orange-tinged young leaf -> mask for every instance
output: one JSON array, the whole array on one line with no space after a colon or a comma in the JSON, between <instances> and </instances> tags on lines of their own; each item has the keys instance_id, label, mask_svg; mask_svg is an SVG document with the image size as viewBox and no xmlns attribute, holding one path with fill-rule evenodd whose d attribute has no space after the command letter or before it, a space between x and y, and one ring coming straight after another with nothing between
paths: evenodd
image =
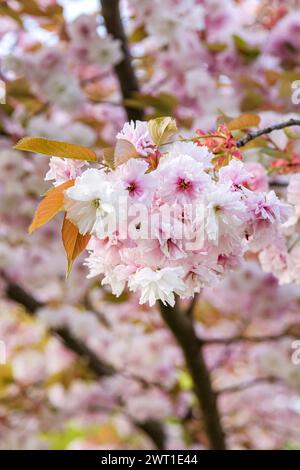
<instances>
[{"instance_id":1,"label":"orange-tinged young leaf","mask_svg":"<svg viewBox=\"0 0 300 470\"><path fill-rule=\"evenodd\" d=\"M231 120L227 125L230 131L235 130L241 130L249 127L258 126L260 122L260 118L258 115L249 113L247 114L243 114Z\"/></svg>"},{"instance_id":2,"label":"orange-tinged young leaf","mask_svg":"<svg viewBox=\"0 0 300 470\"><path fill-rule=\"evenodd\" d=\"M43 138L35 137L25 137L18 142L14 147L14 148L18 150L39 153L51 156L55 156L63 158L67 158L81 160L93 162L97 162L97 157L96 153L92 150L86 147L80 145L56 141Z\"/></svg>"},{"instance_id":3,"label":"orange-tinged young leaf","mask_svg":"<svg viewBox=\"0 0 300 470\"><path fill-rule=\"evenodd\" d=\"M269 85L272 86L277 83L280 78L280 73L277 71L270 69L268 69L264 71L264 73L265 77Z\"/></svg>"},{"instance_id":4,"label":"orange-tinged young leaf","mask_svg":"<svg viewBox=\"0 0 300 470\"><path fill-rule=\"evenodd\" d=\"M62 209L64 202L64 191L68 188L74 185L74 180L72 179L56 187L52 188L48 191L43 199L38 206L35 213L34 218L28 230L30 234L35 230L39 228L45 224L50 220Z\"/></svg>"},{"instance_id":5,"label":"orange-tinged young leaf","mask_svg":"<svg viewBox=\"0 0 300 470\"><path fill-rule=\"evenodd\" d=\"M69 220L65 217L63 222L62 231L62 239L66 254L67 258L67 275L70 273L73 261L77 258L86 247L90 239L90 234L83 235L79 233L78 228Z\"/></svg>"}]
</instances>

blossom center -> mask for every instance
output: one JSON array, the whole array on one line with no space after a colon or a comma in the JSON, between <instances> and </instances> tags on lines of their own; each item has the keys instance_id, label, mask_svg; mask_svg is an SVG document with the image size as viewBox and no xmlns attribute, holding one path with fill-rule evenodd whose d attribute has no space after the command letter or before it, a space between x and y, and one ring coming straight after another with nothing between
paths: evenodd
<instances>
[{"instance_id":1,"label":"blossom center","mask_svg":"<svg viewBox=\"0 0 300 470\"><path fill-rule=\"evenodd\" d=\"M188 191L192 189L192 182L183 178L179 178L177 182L177 186L178 190L184 192L184 191Z\"/></svg>"},{"instance_id":2,"label":"blossom center","mask_svg":"<svg viewBox=\"0 0 300 470\"><path fill-rule=\"evenodd\" d=\"M94 199L93 202L94 207L97 209L100 207L101 203L100 199L98 198L99 199Z\"/></svg>"},{"instance_id":3,"label":"blossom center","mask_svg":"<svg viewBox=\"0 0 300 470\"><path fill-rule=\"evenodd\" d=\"M109 51L106 49L102 49L101 54L102 57L104 58L108 58L109 56Z\"/></svg>"},{"instance_id":4,"label":"blossom center","mask_svg":"<svg viewBox=\"0 0 300 470\"><path fill-rule=\"evenodd\" d=\"M138 195L140 192L140 188L136 181L132 181L128 182L128 187L127 185L126 189L129 193L131 196L136 195Z\"/></svg>"},{"instance_id":5,"label":"blossom center","mask_svg":"<svg viewBox=\"0 0 300 470\"><path fill-rule=\"evenodd\" d=\"M88 37L89 35L89 29L87 25L82 25L80 29L81 34L84 36Z\"/></svg>"}]
</instances>

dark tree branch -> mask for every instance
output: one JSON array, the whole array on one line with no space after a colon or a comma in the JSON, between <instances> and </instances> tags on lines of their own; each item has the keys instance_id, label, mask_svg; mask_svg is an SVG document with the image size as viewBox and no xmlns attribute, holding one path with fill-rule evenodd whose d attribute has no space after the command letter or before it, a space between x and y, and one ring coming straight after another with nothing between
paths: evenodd
<instances>
[{"instance_id":1,"label":"dark tree branch","mask_svg":"<svg viewBox=\"0 0 300 470\"><path fill-rule=\"evenodd\" d=\"M288 184L287 182L279 181L272 181L274 182L270 182L269 185L270 189L274 189L274 190L278 189L285 188L289 185Z\"/></svg>"},{"instance_id":2,"label":"dark tree branch","mask_svg":"<svg viewBox=\"0 0 300 470\"><path fill-rule=\"evenodd\" d=\"M122 95L124 100L132 98L134 93L139 91L139 86L132 63L132 58L130 52L128 43L121 17L120 10L119 0L101 0L102 8L102 13L107 31L109 33L116 39L121 40L121 47L123 55L123 59L114 67L119 82ZM140 109L136 109L126 105L125 108L129 120L143 120L144 112Z\"/></svg>"},{"instance_id":3,"label":"dark tree branch","mask_svg":"<svg viewBox=\"0 0 300 470\"><path fill-rule=\"evenodd\" d=\"M7 277L3 275L3 276L7 283L6 292L8 298L24 306L30 315L35 315L36 311L44 306L41 302L38 301L34 298L22 288L18 285L10 281L9 281Z\"/></svg>"},{"instance_id":4,"label":"dark tree branch","mask_svg":"<svg viewBox=\"0 0 300 470\"><path fill-rule=\"evenodd\" d=\"M159 302L159 305L162 317L172 332L180 346L183 352L187 366L193 382L194 391L201 409L204 422L209 443L211 449L222 450L226 449L225 437L218 409L216 395L213 390L209 371L206 365L203 353L203 346L200 344L195 332L192 319L180 310L177 303L174 308Z\"/></svg>"},{"instance_id":5,"label":"dark tree branch","mask_svg":"<svg viewBox=\"0 0 300 470\"><path fill-rule=\"evenodd\" d=\"M52 332L61 338L66 347L73 351L79 356L84 359L92 371L99 377L115 374L114 368L99 359L94 352L89 349L86 345L76 338L75 339L66 328L61 328L59 329L52 329ZM45 305L38 301L18 285L12 282L7 282L7 297L16 302L19 303L25 307L29 314L35 315L36 311Z\"/></svg>"},{"instance_id":6,"label":"dark tree branch","mask_svg":"<svg viewBox=\"0 0 300 470\"><path fill-rule=\"evenodd\" d=\"M61 328L57 329L51 329L52 332L61 338L66 347L75 353L86 362L87 366L92 370L96 377L101 378L105 376L109 376L117 373L114 367L101 360L100 358L82 342L76 338L65 328ZM24 306L28 313L33 316L35 315L38 309L42 308L44 304L38 301L21 287L18 285L12 282L2 273L1 273L7 283L6 292L8 298ZM163 450L165 443L165 434L163 425L158 421L151 419L149 419L142 422L134 420L133 421L136 427L142 430L153 442L157 448Z\"/></svg>"},{"instance_id":7,"label":"dark tree branch","mask_svg":"<svg viewBox=\"0 0 300 470\"><path fill-rule=\"evenodd\" d=\"M270 126L267 127L259 130L258 131L250 132L246 135L238 140L237 141L237 147L243 147L249 142L260 136L271 133L272 131L276 130L280 130L288 127L295 126L299 126L300 124L300 119L289 119L289 120L281 123Z\"/></svg>"},{"instance_id":8,"label":"dark tree branch","mask_svg":"<svg viewBox=\"0 0 300 470\"><path fill-rule=\"evenodd\" d=\"M96 376L100 378L106 376L115 375L116 371L113 367L102 360L100 360L98 356L81 341L76 338L65 328L59 328L61 329L52 330L60 337L61 337L66 347L73 351L80 357L84 359L88 367L94 372Z\"/></svg>"},{"instance_id":9,"label":"dark tree branch","mask_svg":"<svg viewBox=\"0 0 300 470\"><path fill-rule=\"evenodd\" d=\"M279 334L263 336L239 336L224 338L202 338L198 341L205 345L231 345L235 343L243 342L248 343L258 343L272 341L277 341L288 337L293 338L299 338L299 334L293 332L288 329Z\"/></svg>"},{"instance_id":10,"label":"dark tree branch","mask_svg":"<svg viewBox=\"0 0 300 470\"><path fill-rule=\"evenodd\" d=\"M193 299L191 300L189 305L186 311L186 314L187 316L192 318L193 316L195 305L196 305L199 298L199 293L195 293Z\"/></svg>"},{"instance_id":11,"label":"dark tree branch","mask_svg":"<svg viewBox=\"0 0 300 470\"><path fill-rule=\"evenodd\" d=\"M160 422L154 419L150 418L143 422L136 422L135 424L146 434L150 437L155 444L158 450L164 450L165 446L165 434L164 429Z\"/></svg>"},{"instance_id":12,"label":"dark tree branch","mask_svg":"<svg viewBox=\"0 0 300 470\"><path fill-rule=\"evenodd\" d=\"M276 383L280 384L285 383L278 377L271 376L267 377L260 377L249 380L239 384L221 389L216 392L219 396L220 395L231 393L241 392L260 385L272 384Z\"/></svg>"}]
</instances>

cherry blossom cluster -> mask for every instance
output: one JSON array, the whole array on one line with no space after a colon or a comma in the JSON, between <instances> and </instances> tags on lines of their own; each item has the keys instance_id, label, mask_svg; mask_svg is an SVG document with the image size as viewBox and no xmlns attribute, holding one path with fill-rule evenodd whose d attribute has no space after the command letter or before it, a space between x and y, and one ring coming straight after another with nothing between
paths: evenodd
<instances>
[{"instance_id":1,"label":"cherry blossom cluster","mask_svg":"<svg viewBox=\"0 0 300 470\"><path fill-rule=\"evenodd\" d=\"M130 145L138 157L126 159L113 170L103 167L83 169L82 162L52 158L46 179L54 179L54 185L75 177L74 185L65 191L65 203L66 217L77 226L82 235L90 234L92 237L88 247L90 254L86 262L89 269L89 277L102 276L102 285L109 284L114 294L119 296L127 285L130 291L140 293L140 302L153 305L157 299L174 306L176 294L181 298L191 297L204 286L223 276L230 270L238 266L247 250L260 251L275 238L280 227L291 216L291 209L289 205L279 200L273 191L266 192L258 186L255 190L251 189L256 174L252 167L233 157L228 164L219 168L213 165L214 156L207 146L202 144L204 138L195 138L188 141L180 139L159 146L154 143L147 122L138 121L125 124L122 130L117 136L117 145Z\"/></svg>"}]
</instances>

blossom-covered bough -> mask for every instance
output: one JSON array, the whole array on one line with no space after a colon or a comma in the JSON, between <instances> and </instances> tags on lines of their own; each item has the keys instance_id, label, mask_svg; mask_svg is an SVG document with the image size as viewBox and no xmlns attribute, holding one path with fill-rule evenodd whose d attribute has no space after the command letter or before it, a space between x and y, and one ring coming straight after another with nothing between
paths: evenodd
<instances>
[{"instance_id":1,"label":"blossom-covered bough","mask_svg":"<svg viewBox=\"0 0 300 470\"><path fill-rule=\"evenodd\" d=\"M108 284L115 295L121 295L126 285L131 292L138 292L141 304L148 302L151 307L157 300L174 307L176 294L181 299L191 298L206 285L212 285L217 278L224 277L229 270L237 266L248 251L261 251L277 238L280 227L292 214L292 206L279 200L274 191L267 192L251 188L253 174L243 162L230 131L224 125L212 135L204 135L200 132L189 139L180 138L170 141L171 136L176 133L176 123L169 117L143 122L139 121L126 123L118 135L115 148L104 150L104 161L87 168L84 159L97 160L92 152L73 145L33 138L25 138L16 145L16 149L32 151L65 153L67 158L52 157L46 179L52 179L54 186L46 195L37 210L30 228L30 233L45 224L61 209L65 212L62 234L69 266L85 247L90 253L85 263L89 269L88 277L103 276L102 285ZM74 162L72 156L76 151L83 154Z\"/></svg>"}]
</instances>

